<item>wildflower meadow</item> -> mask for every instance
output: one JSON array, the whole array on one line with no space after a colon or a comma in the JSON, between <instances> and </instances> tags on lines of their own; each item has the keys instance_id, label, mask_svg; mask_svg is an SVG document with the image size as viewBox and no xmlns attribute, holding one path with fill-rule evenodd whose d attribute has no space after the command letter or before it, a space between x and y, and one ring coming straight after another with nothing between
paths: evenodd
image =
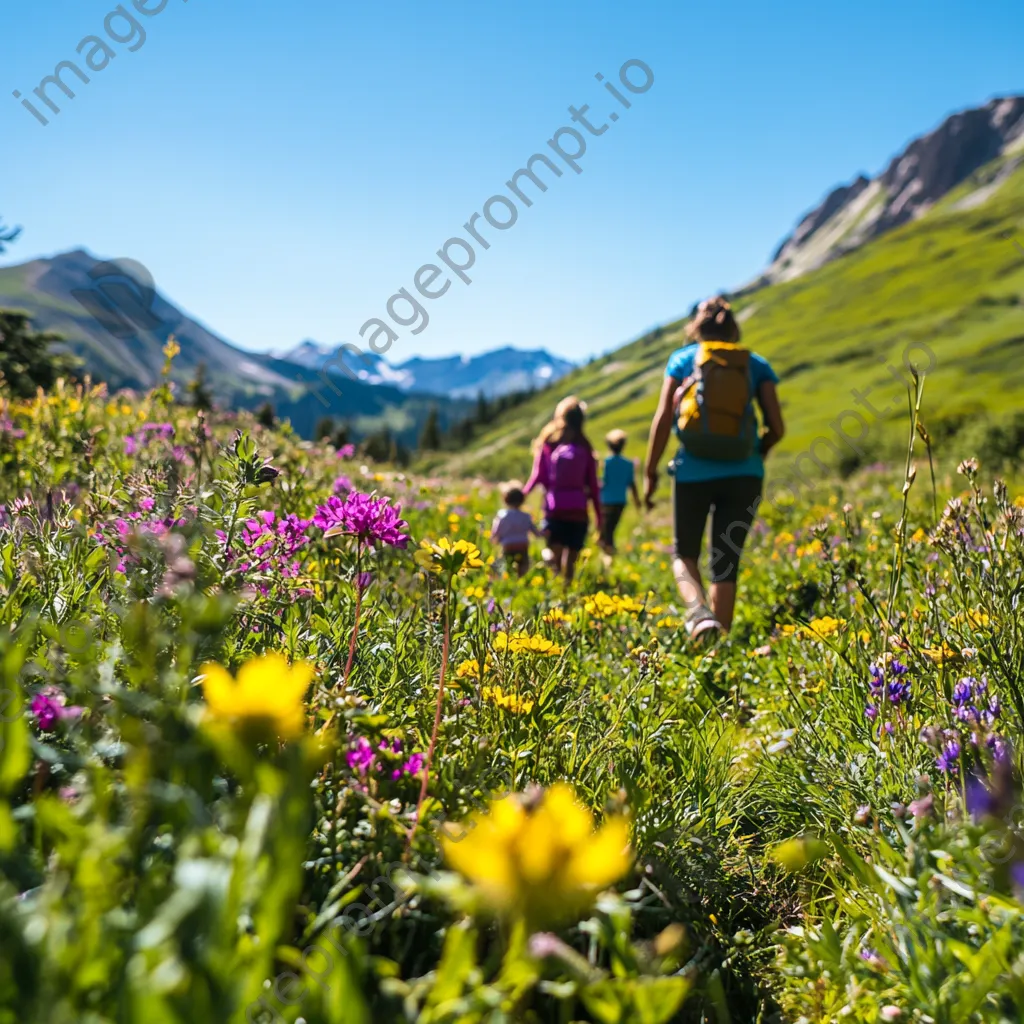
<instances>
[{"instance_id":1,"label":"wildflower meadow","mask_svg":"<svg viewBox=\"0 0 1024 1024\"><path fill-rule=\"evenodd\" d=\"M145 395L63 384L0 410L0 1024L345 1024L475 1022L1010 1022L1024 1019L1024 803L1019 772L1024 705L1024 498L973 460L933 473L930 441L913 402L905 466L867 472L787 503L764 504L747 545L735 628L712 648L689 642L671 571L670 508L626 515L615 560L585 548L577 579L568 589L538 560L519 580L487 538L500 497L493 482L430 478L364 462L353 447L303 441L287 427L177 404L168 382L174 347L168 347L164 383Z\"/></svg>"}]
</instances>

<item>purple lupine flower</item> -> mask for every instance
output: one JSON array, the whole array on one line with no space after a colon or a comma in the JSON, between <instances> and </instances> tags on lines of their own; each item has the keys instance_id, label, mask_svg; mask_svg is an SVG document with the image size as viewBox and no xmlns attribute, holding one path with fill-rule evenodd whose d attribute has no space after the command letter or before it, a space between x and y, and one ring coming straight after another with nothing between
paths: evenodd
<instances>
[{"instance_id":1,"label":"purple lupine flower","mask_svg":"<svg viewBox=\"0 0 1024 1024\"><path fill-rule=\"evenodd\" d=\"M332 493L337 496L343 498L353 490L353 484L351 479L348 475L340 474L334 481L332 488Z\"/></svg>"},{"instance_id":2,"label":"purple lupine flower","mask_svg":"<svg viewBox=\"0 0 1024 1024\"><path fill-rule=\"evenodd\" d=\"M364 592L369 588L372 583L374 578L372 573L364 571L365 572L360 572L356 578L356 584L357 588L360 592Z\"/></svg>"},{"instance_id":3,"label":"purple lupine flower","mask_svg":"<svg viewBox=\"0 0 1024 1024\"><path fill-rule=\"evenodd\" d=\"M974 689L973 685L976 681L971 678L963 678L955 685L952 696L953 702L958 705L963 705L968 703L974 698Z\"/></svg>"},{"instance_id":4,"label":"purple lupine flower","mask_svg":"<svg viewBox=\"0 0 1024 1024\"><path fill-rule=\"evenodd\" d=\"M124 448L125 454L130 456L136 454L138 447L138 443L134 435L129 435L124 438Z\"/></svg>"},{"instance_id":5,"label":"purple lupine flower","mask_svg":"<svg viewBox=\"0 0 1024 1024\"><path fill-rule=\"evenodd\" d=\"M361 544L372 546L379 543L405 549L410 537L401 531L408 528L408 524L399 517L400 506L392 505L388 497L376 497L357 491L353 491L343 500L333 494L324 505L319 506L313 520L313 524L325 531L325 537L344 535L355 536Z\"/></svg>"},{"instance_id":6,"label":"purple lupine flower","mask_svg":"<svg viewBox=\"0 0 1024 1024\"><path fill-rule=\"evenodd\" d=\"M936 761L936 766L945 773L956 774L961 750L959 742L956 739L948 741L943 747Z\"/></svg>"}]
</instances>

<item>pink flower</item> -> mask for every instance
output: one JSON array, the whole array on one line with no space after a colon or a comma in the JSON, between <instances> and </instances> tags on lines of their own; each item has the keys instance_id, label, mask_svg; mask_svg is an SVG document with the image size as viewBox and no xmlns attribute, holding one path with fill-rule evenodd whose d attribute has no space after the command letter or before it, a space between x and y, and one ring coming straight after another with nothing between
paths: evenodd
<instances>
[{"instance_id":1,"label":"pink flower","mask_svg":"<svg viewBox=\"0 0 1024 1024\"><path fill-rule=\"evenodd\" d=\"M81 707L67 705L65 696L56 687L48 686L33 698L30 709L42 731L49 731L53 730L58 720L76 718L84 712Z\"/></svg>"},{"instance_id":2,"label":"pink flower","mask_svg":"<svg viewBox=\"0 0 1024 1024\"><path fill-rule=\"evenodd\" d=\"M404 549L408 545L409 535L401 532L409 527L407 523L399 517L400 506L392 505L389 498L372 496L354 490L343 500L333 494L325 504L318 507L312 523L325 531L325 537L344 535L354 536L363 544L370 546L379 543Z\"/></svg>"}]
</instances>

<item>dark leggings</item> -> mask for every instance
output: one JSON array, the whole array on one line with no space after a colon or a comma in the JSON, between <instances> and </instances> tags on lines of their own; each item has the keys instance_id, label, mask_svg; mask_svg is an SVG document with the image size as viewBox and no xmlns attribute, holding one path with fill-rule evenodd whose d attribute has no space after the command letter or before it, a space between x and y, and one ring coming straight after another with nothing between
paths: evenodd
<instances>
[{"instance_id":1,"label":"dark leggings","mask_svg":"<svg viewBox=\"0 0 1024 1024\"><path fill-rule=\"evenodd\" d=\"M712 583L735 582L738 576L740 556L761 499L762 479L753 475L689 483L677 482L675 486L674 505L676 552L679 558L698 560L709 513L712 517L712 539L710 555L710 576Z\"/></svg>"}]
</instances>

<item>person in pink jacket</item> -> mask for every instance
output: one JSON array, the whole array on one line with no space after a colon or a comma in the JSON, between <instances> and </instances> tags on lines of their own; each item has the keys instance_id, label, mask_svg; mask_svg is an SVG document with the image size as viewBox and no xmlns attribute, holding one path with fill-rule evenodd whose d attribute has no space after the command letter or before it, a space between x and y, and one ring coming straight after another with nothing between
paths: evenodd
<instances>
[{"instance_id":1,"label":"person in pink jacket","mask_svg":"<svg viewBox=\"0 0 1024 1024\"><path fill-rule=\"evenodd\" d=\"M601 529L602 521L596 460L591 445L583 431L585 407L574 395L559 402L552 420L541 432L535 443L535 459L532 473L522 492L527 495L539 485L545 488L543 529L551 552L551 561L556 571L563 576L567 584L573 580L578 553L583 547L589 524L588 505L593 504L597 528Z\"/></svg>"}]
</instances>

